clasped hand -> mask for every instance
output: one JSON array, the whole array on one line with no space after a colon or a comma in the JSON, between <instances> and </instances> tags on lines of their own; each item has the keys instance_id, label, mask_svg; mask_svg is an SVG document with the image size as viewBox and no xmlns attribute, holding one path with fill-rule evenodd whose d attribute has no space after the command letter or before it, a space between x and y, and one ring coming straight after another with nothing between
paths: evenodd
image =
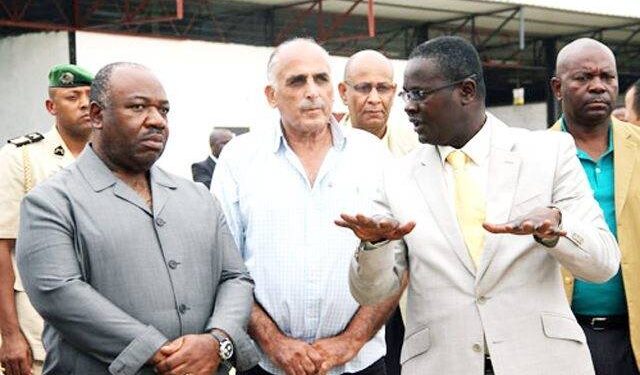
<instances>
[{"instance_id":1,"label":"clasped hand","mask_svg":"<svg viewBox=\"0 0 640 375\"><path fill-rule=\"evenodd\" d=\"M149 361L149 364L153 365L156 373L163 375L182 375L186 374L195 375L210 375L216 372L220 362L218 351L218 344L211 334L200 334L196 335L188 335L175 339L159 349Z\"/></svg>"}]
</instances>

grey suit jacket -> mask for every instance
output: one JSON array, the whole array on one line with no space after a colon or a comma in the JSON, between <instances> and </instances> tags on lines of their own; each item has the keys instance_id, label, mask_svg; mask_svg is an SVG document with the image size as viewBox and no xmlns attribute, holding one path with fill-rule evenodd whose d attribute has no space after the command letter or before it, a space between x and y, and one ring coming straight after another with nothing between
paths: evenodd
<instances>
[{"instance_id":1,"label":"grey suit jacket","mask_svg":"<svg viewBox=\"0 0 640 375\"><path fill-rule=\"evenodd\" d=\"M47 354L44 366L44 374L153 374L152 369L144 364L165 342L187 334L202 333L219 327L229 334L235 344L238 368L248 368L257 362L257 353L245 331L251 310L253 283L238 252L219 205L203 186L168 174L155 166L149 171L154 206L152 211L131 188L113 175L88 145L76 162L34 189L23 201L20 231L17 242L17 261L29 299L46 321L43 339Z\"/></svg>"},{"instance_id":2,"label":"grey suit jacket","mask_svg":"<svg viewBox=\"0 0 640 375\"><path fill-rule=\"evenodd\" d=\"M396 241L374 250L360 250L352 263L350 279L352 293L360 303L370 304L394 293L404 272L409 271L408 301L405 339L401 357L403 374L483 375L485 339L496 373L525 375L544 374L593 374L593 367L583 331L576 322L564 294L560 269L561 264L579 278L601 283L617 273L620 256L615 240L604 222L602 213L593 197L582 168L577 160L572 139L566 134L528 131L507 127L491 115L488 121L492 126L487 193L487 222L501 223L525 214L534 208L554 204L562 210L564 229L569 233L553 248L547 248L535 242L531 236L496 235L487 234L481 261L476 268L468 253L455 216L449 206L444 171L437 148L429 145L422 146L385 173L384 190L376 204L377 213L393 216L401 222L416 221L416 228L401 241Z\"/></svg>"}]
</instances>

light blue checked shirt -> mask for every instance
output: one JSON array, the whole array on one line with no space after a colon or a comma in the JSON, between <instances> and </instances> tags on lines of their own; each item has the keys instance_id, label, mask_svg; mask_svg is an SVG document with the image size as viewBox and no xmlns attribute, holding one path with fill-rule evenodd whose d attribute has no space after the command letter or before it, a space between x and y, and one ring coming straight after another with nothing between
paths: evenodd
<instances>
[{"instance_id":1,"label":"light blue checked shirt","mask_svg":"<svg viewBox=\"0 0 640 375\"><path fill-rule=\"evenodd\" d=\"M322 338L336 336L344 330L359 307L349 292L348 271L351 258L360 241L350 231L334 224L340 213L369 212L373 194L380 185L383 165L390 158L390 154L376 137L364 131L342 127L332 121L331 126L333 145L326 155L312 188L301 162L288 145L280 126L273 126L263 131L253 131L235 138L224 148L214 173L211 186L212 192L218 197L248 269L255 281L255 297L286 335L310 343ZM345 365L332 369L331 374L360 371L386 354L383 329L365 345L354 359ZM271 373L284 374L262 351L260 366Z\"/></svg>"}]
</instances>

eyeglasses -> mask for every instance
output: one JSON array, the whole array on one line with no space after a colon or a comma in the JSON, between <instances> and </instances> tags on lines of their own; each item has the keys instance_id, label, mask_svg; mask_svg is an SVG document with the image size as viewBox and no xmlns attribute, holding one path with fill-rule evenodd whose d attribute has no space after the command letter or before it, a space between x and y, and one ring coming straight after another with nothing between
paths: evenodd
<instances>
[{"instance_id":1,"label":"eyeglasses","mask_svg":"<svg viewBox=\"0 0 640 375\"><path fill-rule=\"evenodd\" d=\"M391 93L395 90L395 84L382 82L382 83L373 84L369 82L365 82L354 84L349 83L345 82L346 85L352 88L357 92L364 95L368 95L374 87L379 95L383 95Z\"/></svg>"},{"instance_id":2,"label":"eyeglasses","mask_svg":"<svg viewBox=\"0 0 640 375\"><path fill-rule=\"evenodd\" d=\"M399 92L398 96L402 98L406 102L412 101L415 102L420 102L426 100L426 98L435 93L444 89L454 86L463 82L468 79L475 79L477 75L473 74L469 76L451 83L430 90L418 89L413 89Z\"/></svg>"}]
</instances>

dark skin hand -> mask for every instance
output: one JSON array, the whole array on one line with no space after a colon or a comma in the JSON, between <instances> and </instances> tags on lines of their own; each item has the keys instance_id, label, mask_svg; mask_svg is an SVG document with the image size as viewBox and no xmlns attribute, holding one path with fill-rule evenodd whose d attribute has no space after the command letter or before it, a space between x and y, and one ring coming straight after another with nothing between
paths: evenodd
<instances>
[{"instance_id":1,"label":"dark skin hand","mask_svg":"<svg viewBox=\"0 0 640 375\"><path fill-rule=\"evenodd\" d=\"M195 335L187 335L179 338L162 347L154 356L151 361L159 360L155 365L155 370L158 374L165 375L182 375L186 374L195 375L210 375L216 371L220 363L218 351L218 342L209 334L199 334Z\"/></svg>"},{"instance_id":2,"label":"dark skin hand","mask_svg":"<svg viewBox=\"0 0 640 375\"><path fill-rule=\"evenodd\" d=\"M411 232L415 226L415 222L409 222L401 225L397 220L385 217L376 216L370 217L360 214L353 216L345 214L340 214L342 220L336 220L335 224L342 227L351 229L360 240L368 242L376 242L384 240L399 240L407 234Z\"/></svg>"},{"instance_id":3,"label":"dark skin hand","mask_svg":"<svg viewBox=\"0 0 640 375\"><path fill-rule=\"evenodd\" d=\"M18 331L13 335L3 335L2 347L0 350L0 362L5 370L4 375L28 375L32 374L31 370L32 358L31 350L22 332Z\"/></svg>"},{"instance_id":4,"label":"dark skin hand","mask_svg":"<svg viewBox=\"0 0 640 375\"><path fill-rule=\"evenodd\" d=\"M15 244L15 239L0 239L0 332L2 340L0 347L0 363L4 368L4 375L27 375L31 374L31 368L33 359L31 349L19 326L17 312L15 304L15 294L14 287L15 277L12 265L11 255Z\"/></svg>"},{"instance_id":5,"label":"dark skin hand","mask_svg":"<svg viewBox=\"0 0 640 375\"><path fill-rule=\"evenodd\" d=\"M526 214L506 223L499 224L483 223L483 227L489 232L499 234L530 235L535 235L543 239L552 239L566 235L566 231L559 229L561 215L559 209L544 207L539 207Z\"/></svg>"}]
</instances>

